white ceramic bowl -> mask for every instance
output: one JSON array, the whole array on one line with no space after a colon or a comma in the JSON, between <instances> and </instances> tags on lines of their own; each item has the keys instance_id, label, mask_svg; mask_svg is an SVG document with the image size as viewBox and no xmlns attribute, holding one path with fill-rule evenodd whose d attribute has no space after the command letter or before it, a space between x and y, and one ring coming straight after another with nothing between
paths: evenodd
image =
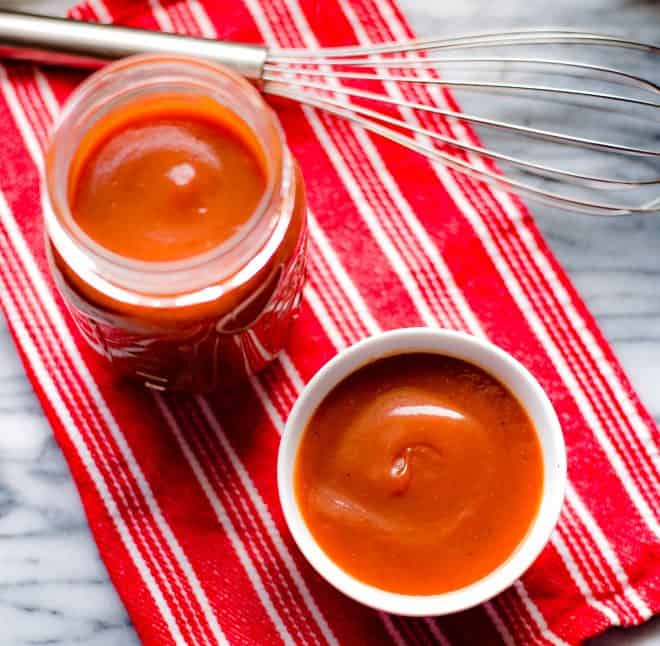
<instances>
[{"instance_id":1,"label":"white ceramic bowl","mask_svg":"<svg viewBox=\"0 0 660 646\"><path fill-rule=\"evenodd\" d=\"M368 606L391 613L410 616L436 616L461 611L488 600L509 586L527 570L545 546L558 519L563 500L566 480L566 455L562 432L555 412L547 396L531 373L509 354L494 345L470 335L452 331L427 328L408 328L383 333L360 342L337 355L318 372L302 392L289 417L281 441L278 458L278 485L280 499L286 521L299 548L318 573L344 594ZM539 511L528 533L510 557L487 576L463 588L436 595L405 595L382 590L359 581L336 565L320 548L304 521L296 501L293 484L294 465L300 440L309 420L325 396L347 376L362 366L381 357L412 352L434 353L459 358L480 367L506 385L526 409L537 431L542 451L544 470L544 483Z\"/></svg>"}]
</instances>

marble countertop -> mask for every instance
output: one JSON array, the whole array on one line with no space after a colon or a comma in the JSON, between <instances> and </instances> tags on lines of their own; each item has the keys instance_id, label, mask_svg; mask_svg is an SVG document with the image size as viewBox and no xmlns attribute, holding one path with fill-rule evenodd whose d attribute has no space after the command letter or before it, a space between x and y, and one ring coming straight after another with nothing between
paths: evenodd
<instances>
[{"instance_id":1,"label":"marble countertop","mask_svg":"<svg viewBox=\"0 0 660 646\"><path fill-rule=\"evenodd\" d=\"M66 464L23 370L3 320L0 320L0 644L15 646L26 644L83 644L87 646L130 646L139 642L99 558ZM660 421L660 221L656 216L605 220L569 215L547 207L533 207L535 216L546 238L597 319L656 421ZM398 0L419 35L457 33L532 25L586 26L593 30L620 32L638 40L656 41L660 25L660 3L649 0L555 0L551 3L534 0L500 0L496 14L492 3L485 0L442 2L435 0ZM647 646L660 643L660 618L635 629L613 630L592 642L591 646ZM71 4L66 0L0 1L0 7L59 15Z\"/></svg>"}]
</instances>

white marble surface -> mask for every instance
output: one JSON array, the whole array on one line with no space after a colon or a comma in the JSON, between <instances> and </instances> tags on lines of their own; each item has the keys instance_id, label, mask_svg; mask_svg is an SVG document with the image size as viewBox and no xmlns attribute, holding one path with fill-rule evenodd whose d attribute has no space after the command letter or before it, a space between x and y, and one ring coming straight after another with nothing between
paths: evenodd
<instances>
[{"instance_id":1,"label":"white marble surface","mask_svg":"<svg viewBox=\"0 0 660 646\"><path fill-rule=\"evenodd\" d=\"M0 644L15 646L31 644L83 644L87 646L130 646L139 642L100 561L67 468L21 366L5 326L0 319ZM660 218L603 221L566 215L549 208L535 208L536 218L556 254L577 285L656 420L660 418ZM657 40L660 24L660 3L649 0L557 0L551 3L525 0L499 0L496 13L490 1L399 0L419 34L459 32L537 24L585 26L603 31L615 30L638 39ZM634 630L612 631L592 644L648 646L660 643L660 619ZM66 0L0 1L0 6L49 13L62 13L70 3Z\"/></svg>"}]
</instances>

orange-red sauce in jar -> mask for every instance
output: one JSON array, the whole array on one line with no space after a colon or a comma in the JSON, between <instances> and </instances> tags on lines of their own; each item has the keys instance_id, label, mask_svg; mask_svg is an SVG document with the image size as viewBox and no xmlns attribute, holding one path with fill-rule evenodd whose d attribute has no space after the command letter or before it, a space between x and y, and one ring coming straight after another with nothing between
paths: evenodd
<instances>
[{"instance_id":1,"label":"orange-red sauce in jar","mask_svg":"<svg viewBox=\"0 0 660 646\"><path fill-rule=\"evenodd\" d=\"M140 103L126 107L108 123L102 122L90 131L75 154L70 177L70 204L74 219L89 236L105 248L125 257L148 261L169 261L185 259L217 247L239 233L258 207L266 188L266 172L256 144L240 132L228 115L215 113L205 102L181 102L165 97L148 104Z\"/></svg>"},{"instance_id":2,"label":"orange-red sauce in jar","mask_svg":"<svg viewBox=\"0 0 660 646\"><path fill-rule=\"evenodd\" d=\"M52 272L81 332L92 347L110 361L118 371L157 389L211 390L261 370L281 350L299 305L305 271L306 203L301 174L286 145L274 113L247 81L212 63L175 56L141 56L117 62L89 77L71 97L64 119L53 136L46 160L46 182L49 200L45 213Z\"/></svg>"},{"instance_id":3,"label":"orange-red sauce in jar","mask_svg":"<svg viewBox=\"0 0 660 646\"><path fill-rule=\"evenodd\" d=\"M481 579L507 560L527 533L539 509L544 477L540 442L526 411L506 387L477 366L441 355L412 353L382 358L361 368L343 380L322 401L305 430L297 454L294 475L295 493L303 518L320 547L340 567L359 580L385 590L403 594L430 595L455 590Z\"/></svg>"}]
</instances>

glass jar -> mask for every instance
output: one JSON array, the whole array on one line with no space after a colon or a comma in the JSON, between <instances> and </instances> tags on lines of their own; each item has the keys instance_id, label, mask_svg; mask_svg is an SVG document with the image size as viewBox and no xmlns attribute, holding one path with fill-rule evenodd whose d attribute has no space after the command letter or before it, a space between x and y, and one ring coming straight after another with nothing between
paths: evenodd
<instances>
[{"instance_id":1,"label":"glass jar","mask_svg":"<svg viewBox=\"0 0 660 646\"><path fill-rule=\"evenodd\" d=\"M306 201L301 174L287 147L276 116L253 86L232 72L208 62L176 56L135 56L110 65L84 81L70 97L51 139L46 158L44 214L50 264L58 286L85 340L120 372L158 390L212 390L258 372L282 349L291 323L297 313L305 275ZM70 210L71 169L75 154L92 126L125 106L160 96L186 101L209 100L234 114L257 141L264 163L267 184L262 200L246 224L227 241L203 253L177 261L154 262L131 259L104 248L86 234L75 221Z\"/></svg>"}]
</instances>

